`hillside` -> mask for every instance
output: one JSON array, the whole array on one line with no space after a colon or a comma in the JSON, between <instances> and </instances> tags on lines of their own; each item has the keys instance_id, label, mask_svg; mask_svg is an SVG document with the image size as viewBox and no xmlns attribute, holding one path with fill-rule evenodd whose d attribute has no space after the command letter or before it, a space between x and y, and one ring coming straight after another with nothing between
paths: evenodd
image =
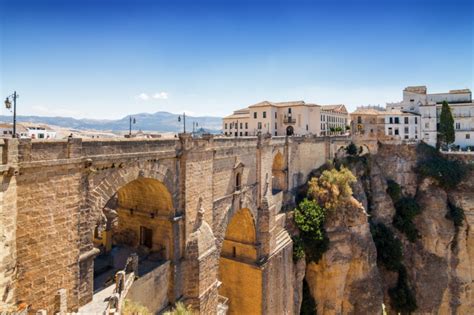
<instances>
[{"instance_id":1,"label":"hillside","mask_svg":"<svg viewBox=\"0 0 474 315\"><path fill-rule=\"evenodd\" d=\"M26 122L41 123L74 129L89 130L100 130L117 131L129 129L129 115L117 120L83 119L79 119L68 117L25 116L17 116L17 122ZM142 130L164 132L172 132L181 131L183 126L182 122L178 122L178 115L167 112L157 112L153 114L147 113L141 113L132 115L136 120L136 124L131 127L135 130ZM201 117L186 116L186 127L188 131L192 129L193 122L197 122L199 127L211 132L220 132L222 121L220 117L201 116ZM11 122L11 116L0 116L0 121L7 122Z\"/></svg>"}]
</instances>

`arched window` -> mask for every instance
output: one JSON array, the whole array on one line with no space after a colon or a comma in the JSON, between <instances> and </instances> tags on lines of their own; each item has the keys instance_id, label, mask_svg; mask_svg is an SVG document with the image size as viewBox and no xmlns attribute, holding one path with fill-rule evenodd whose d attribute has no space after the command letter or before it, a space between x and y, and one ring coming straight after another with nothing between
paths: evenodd
<instances>
[{"instance_id":1,"label":"arched window","mask_svg":"<svg viewBox=\"0 0 474 315\"><path fill-rule=\"evenodd\" d=\"M237 173L235 177L235 189L236 191L240 191L241 187L241 180L240 173Z\"/></svg>"}]
</instances>

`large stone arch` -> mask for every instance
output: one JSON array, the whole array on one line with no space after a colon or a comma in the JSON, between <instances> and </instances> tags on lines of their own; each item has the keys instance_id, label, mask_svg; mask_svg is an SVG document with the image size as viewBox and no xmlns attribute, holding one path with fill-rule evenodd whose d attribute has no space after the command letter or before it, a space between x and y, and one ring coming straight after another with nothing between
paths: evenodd
<instances>
[{"instance_id":1,"label":"large stone arch","mask_svg":"<svg viewBox=\"0 0 474 315\"><path fill-rule=\"evenodd\" d=\"M94 184L97 179L94 178L93 174L89 175L89 190L87 198L87 205L91 212L91 216L92 220L100 220L103 215L102 211L111 198L115 195L118 190L134 180L142 178L154 179L162 183L168 190L172 197L173 206L176 210L179 204L178 199L179 194L177 190L177 182L173 179L177 177L165 166L158 163L147 162L143 163L134 163L128 166L120 168L116 168L112 171L106 173L106 177L100 179L98 183Z\"/></svg>"},{"instance_id":2,"label":"large stone arch","mask_svg":"<svg viewBox=\"0 0 474 315\"><path fill-rule=\"evenodd\" d=\"M246 208L242 208L237 210L231 218L227 226L225 235L220 252L219 267L219 280L221 283L219 289L219 294L222 300L226 301L228 308L227 314L258 314L262 312L262 271L258 263L258 253L257 230L256 221L250 209Z\"/></svg>"}]
</instances>

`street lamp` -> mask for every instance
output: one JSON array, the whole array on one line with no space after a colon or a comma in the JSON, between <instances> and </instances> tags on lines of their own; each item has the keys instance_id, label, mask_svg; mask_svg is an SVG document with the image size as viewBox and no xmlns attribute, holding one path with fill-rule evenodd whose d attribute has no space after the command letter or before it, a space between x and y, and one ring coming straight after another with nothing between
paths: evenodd
<instances>
[{"instance_id":1,"label":"street lamp","mask_svg":"<svg viewBox=\"0 0 474 315\"><path fill-rule=\"evenodd\" d=\"M132 124L136 124L136 120L134 117L133 119L131 115L129 118L129 137L131 137L132 128Z\"/></svg>"},{"instance_id":2,"label":"street lamp","mask_svg":"<svg viewBox=\"0 0 474 315\"><path fill-rule=\"evenodd\" d=\"M185 119L186 121L185 111L183 114L183 128L185 134L186 132L186 128ZM178 116L178 122L181 122L181 116Z\"/></svg>"},{"instance_id":3,"label":"street lamp","mask_svg":"<svg viewBox=\"0 0 474 315\"><path fill-rule=\"evenodd\" d=\"M16 92L15 90L14 93L11 95L7 96L4 103L6 108L10 110L12 106L12 104L10 100L10 96L13 100L13 132L12 137L15 138L16 138L16 100L19 96Z\"/></svg>"}]
</instances>

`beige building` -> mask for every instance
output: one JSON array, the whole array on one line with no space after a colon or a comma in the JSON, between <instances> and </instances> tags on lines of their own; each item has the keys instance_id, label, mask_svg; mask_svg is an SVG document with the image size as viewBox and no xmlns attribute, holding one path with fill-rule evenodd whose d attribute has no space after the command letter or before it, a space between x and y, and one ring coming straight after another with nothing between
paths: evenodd
<instances>
[{"instance_id":1,"label":"beige building","mask_svg":"<svg viewBox=\"0 0 474 315\"><path fill-rule=\"evenodd\" d=\"M349 127L349 120L350 116L344 104L337 105L325 105L321 106L321 135L327 135L334 132L338 133L345 132L348 125Z\"/></svg>"},{"instance_id":2,"label":"beige building","mask_svg":"<svg viewBox=\"0 0 474 315\"><path fill-rule=\"evenodd\" d=\"M238 110L223 119L223 131L224 135L237 137L250 136L267 133L273 136L298 135L303 135L307 134L320 135L321 131L321 106L314 104L308 104L303 101L281 102L272 102L265 101L252 105L247 108Z\"/></svg>"}]
</instances>

